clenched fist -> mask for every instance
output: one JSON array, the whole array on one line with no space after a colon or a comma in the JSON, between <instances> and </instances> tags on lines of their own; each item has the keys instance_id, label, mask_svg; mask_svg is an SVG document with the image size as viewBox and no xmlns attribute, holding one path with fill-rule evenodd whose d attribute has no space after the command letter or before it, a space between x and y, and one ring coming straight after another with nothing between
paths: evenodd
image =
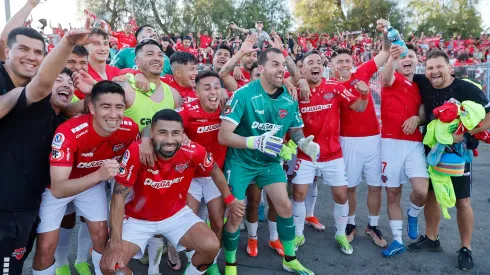
<instances>
[{"instance_id":1,"label":"clenched fist","mask_svg":"<svg viewBox=\"0 0 490 275\"><path fill-rule=\"evenodd\" d=\"M97 171L100 181L106 181L113 178L118 174L120 166L120 164L115 160L110 159L103 162L101 166Z\"/></svg>"}]
</instances>

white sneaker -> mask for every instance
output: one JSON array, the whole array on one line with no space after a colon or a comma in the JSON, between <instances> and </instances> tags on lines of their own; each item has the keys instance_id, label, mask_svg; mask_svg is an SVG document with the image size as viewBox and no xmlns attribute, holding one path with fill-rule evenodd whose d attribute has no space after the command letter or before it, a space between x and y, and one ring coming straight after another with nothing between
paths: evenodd
<instances>
[{"instance_id":1,"label":"white sneaker","mask_svg":"<svg viewBox=\"0 0 490 275\"><path fill-rule=\"evenodd\" d=\"M179 254L173 246L169 244L167 252L168 252L168 260L167 262L170 268L176 271L181 269L181 262Z\"/></svg>"}]
</instances>

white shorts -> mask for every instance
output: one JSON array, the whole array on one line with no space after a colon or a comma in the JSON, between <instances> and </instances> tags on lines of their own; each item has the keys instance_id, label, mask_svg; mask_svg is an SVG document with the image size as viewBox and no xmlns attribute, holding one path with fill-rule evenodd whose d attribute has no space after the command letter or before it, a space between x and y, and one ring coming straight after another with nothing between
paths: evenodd
<instances>
[{"instance_id":1,"label":"white shorts","mask_svg":"<svg viewBox=\"0 0 490 275\"><path fill-rule=\"evenodd\" d=\"M371 186L382 186L381 175L381 170L380 141L381 139L379 134L374 136L362 137L340 137L340 142L345 163L349 188L355 187L359 185L362 179L362 172L364 174L367 184Z\"/></svg>"},{"instance_id":2,"label":"white shorts","mask_svg":"<svg viewBox=\"0 0 490 275\"><path fill-rule=\"evenodd\" d=\"M424 178L429 178L424 148L422 142L409 141L384 138L381 141L382 176L381 178L384 184L388 187L398 187L402 184L408 182L408 179L417 177Z\"/></svg>"},{"instance_id":3,"label":"white shorts","mask_svg":"<svg viewBox=\"0 0 490 275\"><path fill-rule=\"evenodd\" d=\"M199 222L204 222L187 206L186 206L171 217L161 221L150 221L140 220L129 217L123 221L122 236L123 240L136 244L141 250L133 257L136 259L142 258L149 239L156 235L163 235L179 252L185 249L183 246L179 245L180 240L190 228Z\"/></svg>"},{"instance_id":4,"label":"white shorts","mask_svg":"<svg viewBox=\"0 0 490 275\"><path fill-rule=\"evenodd\" d=\"M293 155L291 161L290 159L287 163L287 168L286 175L288 176L292 176L297 168L301 162L301 160L297 158L297 155ZM321 176L320 171L317 171L315 176Z\"/></svg>"},{"instance_id":5,"label":"white shorts","mask_svg":"<svg viewBox=\"0 0 490 275\"><path fill-rule=\"evenodd\" d=\"M62 220L66 212L69 203L73 201L77 215L82 216L89 221L107 221L107 216L108 208L104 181L83 192L67 198L58 199L53 196L50 189L46 189L42 196L42 200L39 212L40 222L36 232L39 233L44 233L59 229Z\"/></svg>"},{"instance_id":6,"label":"white shorts","mask_svg":"<svg viewBox=\"0 0 490 275\"><path fill-rule=\"evenodd\" d=\"M291 182L294 184L312 184L319 171L323 179L324 184L328 184L330 186L346 186L347 184L344 159L342 158L337 159L325 162L319 162L315 165L310 161L298 159L295 171L296 175Z\"/></svg>"},{"instance_id":7,"label":"white shorts","mask_svg":"<svg viewBox=\"0 0 490 275\"><path fill-rule=\"evenodd\" d=\"M221 194L219 190L213 181L211 177L201 177L199 178L194 178L191 183L188 192L191 195L199 202L204 198L205 205L212 200L221 196Z\"/></svg>"},{"instance_id":8,"label":"white shorts","mask_svg":"<svg viewBox=\"0 0 490 275\"><path fill-rule=\"evenodd\" d=\"M72 202L68 203L68 204L64 215L66 216L75 213L75 207L73 202Z\"/></svg>"}]
</instances>

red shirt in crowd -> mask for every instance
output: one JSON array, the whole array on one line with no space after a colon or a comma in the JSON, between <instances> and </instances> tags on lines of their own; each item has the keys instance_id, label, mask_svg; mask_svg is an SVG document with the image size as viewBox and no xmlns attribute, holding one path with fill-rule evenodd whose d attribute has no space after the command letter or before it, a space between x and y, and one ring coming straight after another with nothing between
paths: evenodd
<instances>
[{"instance_id":1,"label":"red shirt in crowd","mask_svg":"<svg viewBox=\"0 0 490 275\"><path fill-rule=\"evenodd\" d=\"M419 111L419 107L421 103L421 98L418 87L415 83L410 81L403 75L397 72L394 75L395 79L391 87L383 87L381 93L381 113L382 127L381 132L382 138L387 138L412 141L421 142L423 138L422 134L418 128L417 128L413 134L407 136L403 131L402 126L405 121L413 116L417 116Z\"/></svg>"},{"instance_id":2,"label":"red shirt in crowd","mask_svg":"<svg viewBox=\"0 0 490 275\"><path fill-rule=\"evenodd\" d=\"M315 140L320 146L320 153L319 162L324 162L334 160L342 157L342 151L340 143L339 133L340 117L341 109L348 109L358 98L351 93L341 84L334 80L329 80L322 78L320 86L310 88L311 95L308 101L299 101L299 108L304 124L303 132L305 136L315 135ZM300 150L299 149L297 158L310 161L312 159Z\"/></svg>"},{"instance_id":3,"label":"red shirt in crowd","mask_svg":"<svg viewBox=\"0 0 490 275\"><path fill-rule=\"evenodd\" d=\"M364 112L357 112L348 108L342 107L341 113L340 136L351 137L363 137L377 135L379 134L379 123L376 114L374 100L370 94L368 101L368 104ZM342 83L354 96L359 97L360 93L355 89L354 85L359 81L364 81L368 86L371 78L378 70L374 60L369 60L358 67L355 73L353 73L348 81Z\"/></svg>"},{"instance_id":4,"label":"red shirt in crowd","mask_svg":"<svg viewBox=\"0 0 490 275\"><path fill-rule=\"evenodd\" d=\"M212 38L209 36L205 35L201 35L199 36L200 44L200 48L206 48L210 46L212 41Z\"/></svg>"},{"instance_id":5,"label":"red shirt in crowd","mask_svg":"<svg viewBox=\"0 0 490 275\"><path fill-rule=\"evenodd\" d=\"M214 160L220 168L223 168L226 155L227 147L218 143L218 134L221 124L221 120L219 117L221 113L221 109L219 107L214 113L208 113L202 108L199 100L194 101L185 105L177 110L182 117L183 120L184 130L190 140L197 142L205 148L208 153L212 154ZM209 177L209 174L198 170L196 173L195 177Z\"/></svg>"},{"instance_id":6,"label":"red shirt in crowd","mask_svg":"<svg viewBox=\"0 0 490 275\"><path fill-rule=\"evenodd\" d=\"M118 47L119 49L126 48L132 48L136 47L137 43L137 41L135 35L133 34L126 35L125 32L112 32L112 36L116 37L118 40Z\"/></svg>"},{"instance_id":7,"label":"red shirt in crowd","mask_svg":"<svg viewBox=\"0 0 490 275\"><path fill-rule=\"evenodd\" d=\"M131 143L136 140L139 133L138 125L130 118L124 117L119 128L109 136L105 137L99 135L93 127L93 123L94 117L90 114L86 114L75 118L70 119L58 127L52 142L52 152L50 158L50 162L52 166L59 166L72 167L70 179L80 178L97 171L105 160L114 159L119 159Z\"/></svg>"},{"instance_id":8,"label":"red shirt in crowd","mask_svg":"<svg viewBox=\"0 0 490 275\"><path fill-rule=\"evenodd\" d=\"M209 174L212 171L214 162L213 157L200 145L193 142L182 145L171 159L165 160L158 158L154 165L151 167L141 164L139 157L139 148L140 142L133 142L124 154L121 164L120 172L115 178L118 184L133 188L134 194L134 198L125 205L125 215L136 219L150 221L161 221L171 217L184 208L187 204L186 200L191 181L194 177L195 172L199 170Z\"/></svg>"},{"instance_id":9,"label":"red shirt in crowd","mask_svg":"<svg viewBox=\"0 0 490 275\"><path fill-rule=\"evenodd\" d=\"M237 87L239 88L243 86L244 86L250 82L251 78L250 72L246 71L244 68L240 67L240 69L242 72L242 79L238 80L237 81L238 86ZM230 74L232 77L234 72L233 71Z\"/></svg>"}]
</instances>

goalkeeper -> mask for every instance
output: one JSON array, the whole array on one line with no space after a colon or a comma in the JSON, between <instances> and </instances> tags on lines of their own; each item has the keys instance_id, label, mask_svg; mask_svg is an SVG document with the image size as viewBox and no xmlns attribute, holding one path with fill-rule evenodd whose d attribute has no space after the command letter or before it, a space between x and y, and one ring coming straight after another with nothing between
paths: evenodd
<instances>
[{"instance_id":1,"label":"goalkeeper","mask_svg":"<svg viewBox=\"0 0 490 275\"><path fill-rule=\"evenodd\" d=\"M315 274L306 268L296 259L294 246L295 230L291 206L286 187L287 180L281 164L279 155L283 146L283 138L287 132L301 150L315 162L320 151L319 145L313 141L313 135L305 138L302 130L303 124L297 102L292 99L283 85L284 67L285 63L291 74L299 73L291 58L276 48L270 48L261 53L258 59L258 67L261 77L236 91L225 107L221 116L222 123L218 138L220 143L229 147L227 153L224 169L232 195L224 199L225 203L231 203L233 199L244 200L247 187L252 181L265 190L277 211L277 228L284 250L283 268L287 271L299 274ZM226 261L225 275L237 275L236 254L239 238L239 226L243 216L229 216L225 227L223 237ZM243 45L241 50L246 50L247 45Z\"/></svg>"}]
</instances>

